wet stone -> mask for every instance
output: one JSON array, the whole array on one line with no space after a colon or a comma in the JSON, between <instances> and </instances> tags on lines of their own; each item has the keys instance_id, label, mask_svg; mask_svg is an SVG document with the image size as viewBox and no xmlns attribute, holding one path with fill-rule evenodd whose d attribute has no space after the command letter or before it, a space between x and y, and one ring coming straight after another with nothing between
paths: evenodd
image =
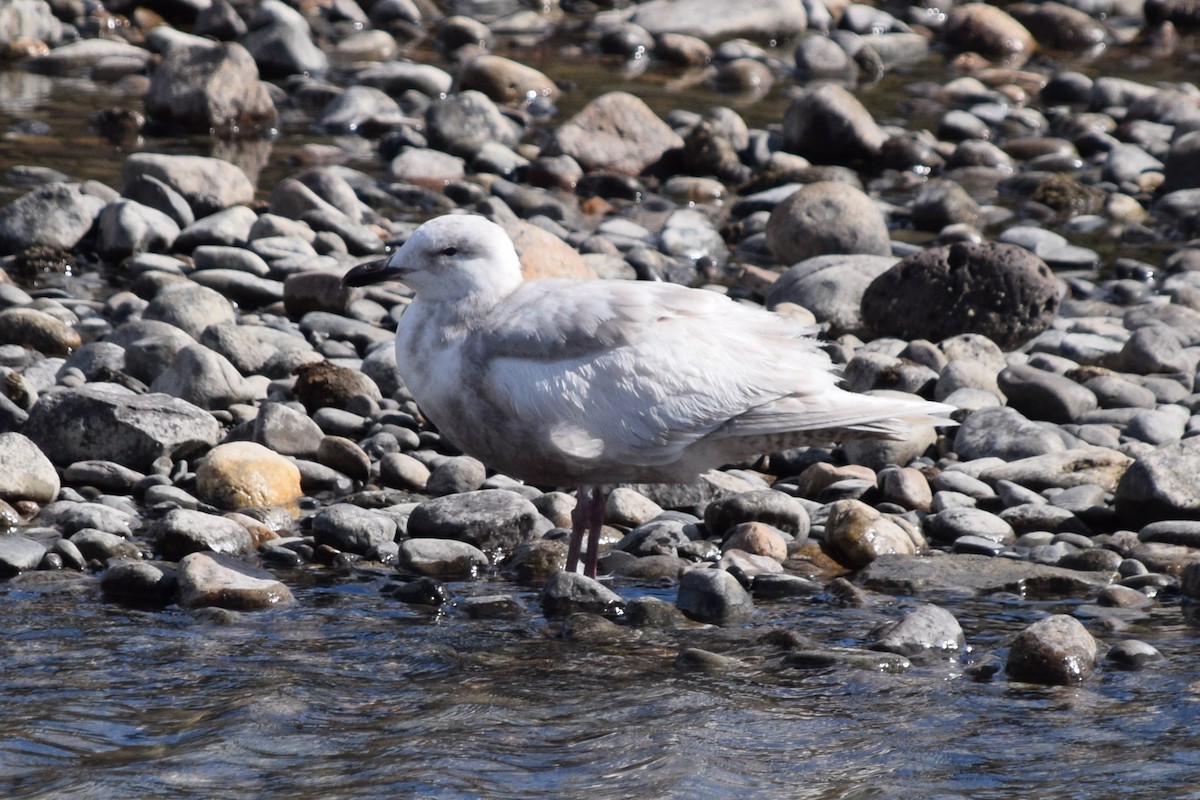
<instances>
[{"instance_id":1,"label":"wet stone","mask_svg":"<svg viewBox=\"0 0 1200 800\"><path fill-rule=\"evenodd\" d=\"M268 572L225 555L197 552L185 556L177 565L178 602L181 607L188 608L214 607L237 611L253 611L296 602L291 591Z\"/></svg>"},{"instance_id":2,"label":"wet stone","mask_svg":"<svg viewBox=\"0 0 1200 800\"><path fill-rule=\"evenodd\" d=\"M45 547L39 543L19 535L0 535L0 575L8 577L27 570L36 569L47 552Z\"/></svg>"},{"instance_id":3,"label":"wet stone","mask_svg":"<svg viewBox=\"0 0 1200 800\"><path fill-rule=\"evenodd\" d=\"M171 567L158 562L140 561L123 561L109 565L101 579L101 589L106 597L119 601L139 603L168 604L174 600L177 592L176 570Z\"/></svg>"},{"instance_id":4,"label":"wet stone","mask_svg":"<svg viewBox=\"0 0 1200 800\"><path fill-rule=\"evenodd\" d=\"M724 570L699 568L688 571L680 580L676 606L687 616L697 621L718 624L729 624L743 619L753 613L753 602L749 594L732 574Z\"/></svg>"},{"instance_id":5,"label":"wet stone","mask_svg":"<svg viewBox=\"0 0 1200 800\"><path fill-rule=\"evenodd\" d=\"M395 599L414 605L438 607L451 602L452 594L447 586L439 580L429 576L423 576L402 583L393 590L392 595Z\"/></svg>"},{"instance_id":6,"label":"wet stone","mask_svg":"<svg viewBox=\"0 0 1200 800\"><path fill-rule=\"evenodd\" d=\"M459 608L473 619L502 619L511 620L518 619L526 613L524 605L513 596L505 594L492 594L475 596L464 598L459 604Z\"/></svg>"},{"instance_id":7,"label":"wet stone","mask_svg":"<svg viewBox=\"0 0 1200 800\"><path fill-rule=\"evenodd\" d=\"M150 535L159 553L168 560L177 561L192 552L207 551L229 554L242 554L250 552L254 546L254 541L249 531L242 525L228 518L188 509L174 509L152 525Z\"/></svg>"},{"instance_id":8,"label":"wet stone","mask_svg":"<svg viewBox=\"0 0 1200 800\"><path fill-rule=\"evenodd\" d=\"M950 612L936 605L923 604L880 633L872 648L895 653L911 658L930 655L945 655L961 650L965 645L965 637L959 623Z\"/></svg>"},{"instance_id":9,"label":"wet stone","mask_svg":"<svg viewBox=\"0 0 1200 800\"><path fill-rule=\"evenodd\" d=\"M475 491L428 500L418 505L409 519L408 532L410 536L455 539L469 543L488 553L495 551L510 552L518 545L531 539L540 516L531 502L520 495L505 489Z\"/></svg>"},{"instance_id":10,"label":"wet stone","mask_svg":"<svg viewBox=\"0 0 1200 800\"><path fill-rule=\"evenodd\" d=\"M1133 670L1139 670L1166 660L1159 650L1146 642L1131 639L1122 641L1113 645L1105 655L1105 661L1112 666L1122 669Z\"/></svg>"},{"instance_id":11,"label":"wet stone","mask_svg":"<svg viewBox=\"0 0 1200 800\"><path fill-rule=\"evenodd\" d=\"M564 617L572 613L585 612L608 615L620 615L624 609L624 601L615 593L596 581L576 573L570 573L560 570L552 574L542 590L541 603L544 614L549 618Z\"/></svg>"},{"instance_id":12,"label":"wet stone","mask_svg":"<svg viewBox=\"0 0 1200 800\"><path fill-rule=\"evenodd\" d=\"M325 508L312 518L312 532L317 545L326 545L342 552L364 554L376 543L393 541L397 534L397 528L394 520L378 512L347 503L339 503Z\"/></svg>"},{"instance_id":13,"label":"wet stone","mask_svg":"<svg viewBox=\"0 0 1200 800\"><path fill-rule=\"evenodd\" d=\"M435 576L450 579L461 579L472 578L489 565L488 557L477 548L464 542L445 539L414 538L400 541L397 562L399 568L422 575Z\"/></svg>"},{"instance_id":14,"label":"wet stone","mask_svg":"<svg viewBox=\"0 0 1200 800\"><path fill-rule=\"evenodd\" d=\"M93 529L82 529L71 536L69 541L75 546L86 561L97 561L104 565L115 559L122 558L140 559L141 555L139 548L134 542L115 534Z\"/></svg>"},{"instance_id":15,"label":"wet stone","mask_svg":"<svg viewBox=\"0 0 1200 800\"><path fill-rule=\"evenodd\" d=\"M1097 652L1097 642L1078 620L1066 615L1057 614L1033 623L1018 634L1011 644L1005 670L1013 680L1050 685L1064 685L1082 682L1090 676L1094 668Z\"/></svg>"}]
</instances>

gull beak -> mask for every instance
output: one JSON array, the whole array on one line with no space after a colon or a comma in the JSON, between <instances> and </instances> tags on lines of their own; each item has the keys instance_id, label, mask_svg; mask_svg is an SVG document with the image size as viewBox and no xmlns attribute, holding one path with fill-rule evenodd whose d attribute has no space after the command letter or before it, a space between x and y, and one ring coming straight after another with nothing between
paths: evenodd
<instances>
[{"instance_id":1,"label":"gull beak","mask_svg":"<svg viewBox=\"0 0 1200 800\"><path fill-rule=\"evenodd\" d=\"M346 287L360 287L388 280L402 279L407 270L397 264L393 264L391 258L382 258L358 265L347 272L342 278L342 285Z\"/></svg>"}]
</instances>

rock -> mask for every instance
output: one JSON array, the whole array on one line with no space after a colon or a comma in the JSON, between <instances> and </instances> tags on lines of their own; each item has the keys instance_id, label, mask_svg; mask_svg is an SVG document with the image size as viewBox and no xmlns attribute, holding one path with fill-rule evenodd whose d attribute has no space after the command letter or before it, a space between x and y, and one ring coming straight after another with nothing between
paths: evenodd
<instances>
[{"instance_id":1,"label":"rock","mask_svg":"<svg viewBox=\"0 0 1200 800\"><path fill-rule=\"evenodd\" d=\"M18 535L7 534L0 536L0 577L9 577L38 567L46 553L46 548L41 544L31 539Z\"/></svg>"},{"instance_id":2,"label":"rock","mask_svg":"<svg viewBox=\"0 0 1200 800\"><path fill-rule=\"evenodd\" d=\"M641 558L661 555L675 556L680 548L690 541L687 531L687 524L679 519L664 518L651 520L629 531L613 548Z\"/></svg>"},{"instance_id":3,"label":"rock","mask_svg":"<svg viewBox=\"0 0 1200 800\"><path fill-rule=\"evenodd\" d=\"M315 124L317 130L332 135L358 133L362 135L372 135L400 127L408 119L397 102L383 91L369 86L356 85L348 87L328 103Z\"/></svg>"},{"instance_id":4,"label":"rock","mask_svg":"<svg viewBox=\"0 0 1200 800\"><path fill-rule=\"evenodd\" d=\"M58 44L62 40L63 30L62 23L56 18L50 4L36 0L13 0L0 9L0 45L4 45L5 49L23 40L37 40L52 46Z\"/></svg>"},{"instance_id":5,"label":"rock","mask_svg":"<svg viewBox=\"0 0 1200 800\"><path fill-rule=\"evenodd\" d=\"M1006 668L1011 679L1024 682L1057 685L1067 685L1081 682L1090 676L1094 668L1097 651L1096 641L1077 619L1067 615L1057 614L1035 622L1017 634L1010 647Z\"/></svg>"},{"instance_id":6,"label":"rock","mask_svg":"<svg viewBox=\"0 0 1200 800\"><path fill-rule=\"evenodd\" d=\"M239 555L254 551L255 541L248 529L234 520L224 517L193 510L177 508L170 511L150 527L150 535L156 544L156 548L166 560L177 561L190 553L203 551Z\"/></svg>"},{"instance_id":7,"label":"rock","mask_svg":"<svg viewBox=\"0 0 1200 800\"><path fill-rule=\"evenodd\" d=\"M587 264L577 250L552 233L522 220L502 224L512 240L521 262L522 273L526 279L555 278L589 279L597 276Z\"/></svg>"},{"instance_id":8,"label":"rock","mask_svg":"<svg viewBox=\"0 0 1200 800\"><path fill-rule=\"evenodd\" d=\"M1018 460L984 469L980 474L983 479L990 482L1007 481L1038 491L1050 488L1066 489L1075 486L1094 484L1102 487L1109 491L1114 490L1133 461L1130 457L1110 448L1085 446Z\"/></svg>"},{"instance_id":9,"label":"rock","mask_svg":"<svg viewBox=\"0 0 1200 800\"><path fill-rule=\"evenodd\" d=\"M761 522L784 531L798 539L807 537L810 524L808 512L797 499L781 492L770 490L759 490L735 494L709 503L704 512L704 521L711 535L724 537L735 527L746 522Z\"/></svg>"},{"instance_id":10,"label":"rock","mask_svg":"<svg viewBox=\"0 0 1200 800\"><path fill-rule=\"evenodd\" d=\"M547 581L541 593L541 603L545 616L549 618L561 618L573 613L584 612L607 615L617 615L624 611L624 603L619 596L598 582L577 573L570 573L560 570L552 574Z\"/></svg>"},{"instance_id":11,"label":"rock","mask_svg":"<svg viewBox=\"0 0 1200 800\"><path fill-rule=\"evenodd\" d=\"M262 404L254 421L251 440L281 455L303 458L311 458L315 456L325 437L318 425L308 416L282 403L268 402Z\"/></svg>"},{"instance_id":12,"label":"rock","mask_svg":"<svg viewBox=\"0 0 1200 800\"><path fill-rule=\"evenodd\" d=\"M444 539L414 538L401 541L397 565L402 569L421 575L461 580L475 578L479 572L489 566L488 558L481 550L465 542Z\"/></svg>"},{"instance_id":13,"label":"rock","mask_svg":"<svg viewBox=\"0 0 1200 800\"><path fill-rule=\"evenodd\" d=\"M993 457L1010 460L1042 455L1062 451L1068 448L1068 444L1055 426L1028 420L1019 411L1006 407L980 409L970 414L955 432L955 451L965 460Z\"/></svg>"},{"instance_id":14,"label":"rock","mask_svg":"<svg viewBox=\"0 0 1200 800\"><path fill-rule=\"evenodd\" d=\"M862 316L877 336L937 341L968 332L985 335L1005 350L1015 348L1047 328L1056 315L1059 303L1057 283L1045 262L1022 248L1010 245L965 242L924 250L902 260L873 281L863 295Z\"/></svg>"},{"instance_id":15,"label":"rock","mask_svg":"<svg viewBox=\"0 0 1200 800\"><path fill-rule=\"evenodd\" d=\"M402 453L388 453L379 460L379 469L380 481L386 486L414 491L424 491L431 473L426 465L414 458Z\"/></svg>"},{"instance_id":16,"label":"rock","mask_svg":"<svg viewBox=\"0 0 1200 800\"><path fill-rule=\"evenodd\" d=\"M0 208L0 255L14 254L34 246L44 246L72 252L91 228L106 204L103 199L84 192L79 184L53 183L35 189Z\"/></svg>"},{"instance_id":17,"label":"rock","mask_svg":"<svg viewBox=\"0 0 1200 800\"><path fill-rule=\"evenodd\" d=\"M1008 405L1031 419L1042 420L1061 424L1075 421L1085 413L1099 407L1094 394L1084 386L1063 376L1025 364L1013 364L999 373L998 386L1008 399Z\"/></svg>"},{"instance_id":18,"label":"rock","mask_svg":"<svg viewBox=\"0 0 1200 800\"><path fill-rule=\"evenodd\" d=\"M921 604L901 620L879 632L872 649L896 653L911 658L926 656L942 656L962 650L965 645L965 637L959 623L949 611L933 604Z\"/></svg>"},{"instance_id":19,"label":"rock","mask_svg":"<svg viewBox=\"0 0 1200 800\"><path fill-rule=\"evenodd\" d=\"M114 393L101 387L84 386L77 389L64 389L42 394L32 410L23 433L60 464L67 465L77 461L96 459L112 461L146 472L159 457L187 458L216 444L221 428L210 414L185 401L159 393L139 395Z\"/></svg>"},{"instance_id":20,"label":"rock","mask_svg":"<svg viewBox=\"0 0 1200 800\"><path fill-rule=\"evenodd\" d=\"M540 515L531 502L515 492L501 489L475 491L433 499L420 503L409 518L408 536L453 539L467 542L487 553L496 552L511 553L516 546L532 539Z\"/></svg>"},{"instance_id":21,"label":"rock","mask_svg":"<svg viewBox=\"0 0 1200 800\"><path fill-rule=\"evenodd\" d=\"M235 205L247 205L253 202L255 194L253 185L242 170L233 164L222 159L197 156L150 153L135 153L126 157L122 166L122 183L127 186L144 176L156 178L186 199L196 217L200 218Z\"/></svg>"},{"instance_id":22,"label":"rock","mask_svg":"<svg viewBox=\"0 0 1200 800\"><path fill-rule=\"evenodd\" d=\"M100 587L105 596L109 598L137 603L167 604L174 601L177 591L176 570L162 563L142 561L124 561L109 565L101 578Z\"/></svg>"},{"instance_id":23,"label":"rock","mask_svg":"<svg viewBox=\"0 0 1200 800\"><path fill-rule=\"evenodd\" d=\"M744 522L734 527L723 546L726 551L735 549L754 555L767 557L781 563L788 558L788 543L781 531L773 526L760 522Z\"/></svg>"},{"instance_id":24,"label":"rock","mask_svg":"<svg viewBox=\"0 0 1200 800\"><path fill-rule=\"evenodd\" d=\"M280 605L289 605L296 602L290 590L265 570L256 568L225 555L197 552L185 556L177 565L178 604L185 608L216 607L239 611L260 610Z\"/></svg>"},{"instance_id":25,"label":"rock","mask_svg":"<svg viewBox=\"0 0 1200 800\"><path fill-rule=\"evenodd\" d=\"M68 355L81 344L80 335L71 326L50 314L31 308L7 308L0 311L0 339L6 343L27 347L46 355L61 356Z\"/></svg>"},{"instance_id":26,"label":"rock","mask_svg":"<svg viewBox=\"0 0 1200 800\"><path fill-rule=\"evenodd\" d=\"M804 5L798 0L750 0L738 8L738 14L729 14L709 0L652 0L636 5L629 20L654 35L670 33L689 35L707 40L718 41L743 37L759 40L789 39L799 35L806 29L807 21Z\"/></svg>"},{"instance_id":27,"label":"rock","mask_svg":"<svg viewBox=\"0 0 1200 800\"><path fill-rule=\"evenodd\" d=\"M1007 66L1018 67L1025 63L1034 51L1036 43L1031 33L1008 13L999 7L977 4L970 4L954 8L948 13L943 31L943 41L949 46L958 50L978 53L986 58L1001 61Z\"/></svg>"},{"instance_id":28,"label":"rock","mask_svg":"<svg viewBox=\"0 0 1200 800\"><path fill-rule=\"evenodd\" d=\"M978 508L958 507L946 509L930 515L923 522L923 527L931 536L944 542L951 543L965 535L972 535L988 539L1003 545L1013 545L1016 540L1016 535L1011 525L1000 517Z\"/></svg>"},{"instance_id":29,"label":"rock","mask_svg":"<svg viewBox=\"0 0 1200 800\"><path fill-rule=\"evenodd\" d=\"M347 503L339 503L329 506L312 517L313 536L318 545L326 545L342 552L366 554L374 547L380 544L394 541L398 535L396 521L384 514Z\"/></svg>"},{"instance_id":30,"label":"rock","mask_svg":"<svg viewBox=\"0 0 1200 800\"><path fill-rule=\"evenodd\" d=\"M165 322L187 333L194 339L198 339L210 325L236 322L236 314L230 301L215 290L188 282L168 285L158 292L143 312L143 319Z\"/></svg>"},{"instance_id":31,"label":"rock","mask_svg":"<svg viewBox=\"0 0 1200 800\"><path fill-rule=\"evenodd\" d=\"M831 504L825 530L825 545L831 555L841 563L853 569L863 567L882 556L891 554L914 555L920 550L913 536L895 521L862 502L848 499L837 501Z\"/></svg>"},{"instance_id":32,"label":"rock","mask_svg":"<svg viewBox=\"0 0 1200 800\"><path fill-rule=\"evenodd\" d=\"M365 482L370 478L371 459L357 443L350 439L335 435L321 437L316 452L316 458L318 462L342 473L356 481Z\"/></svg>"},{"instance_id":33,"label":"rock","mask_svg":"<svg viewBox=\"0 0 1200 800\"><path fill-rule=\"evenodd\" d=\"M286 507L293 506L302 495L299 470L290 460L254 442L227 442L211 449L196 470L196 490L201 499L217 507L232 510L243 508Z\"/></svg>"},{"instance_id":34,"label":"rock","mask_svg":"<svg viewBox=\"0 0 1200 800\"><path fill-rule=\"evenodd\" d=\"M131 494L134 487L146 477L144 473L110 461L100 460L87 460L73 463L63 470L63 483L72 486L89 486L103 491L121 494ZM3 435L0 435L0 451L3 450ZM4 491L0 488L0 497L4 497ZM4 456L0 454L0 464ZM35 466L34 473L38 472Z\"/></svg>"},{"instance_id":35,"label":"rock","mask_svg":"<svg viewBox=\"0 0 1200 800\"><path fill-rule=\"evenodd\" d=\"M480 92L467 90L451 95L431 104L426 114L426 124L430 145L437 150L462 158L472 158L483 144L490 142L498 142L510 147L516 144L520 134L519 129L505 116L488 96Z\"/></svg>"},{"instance_id":36,"label":"rock","mask_svg":"<svg viewBox=\"0 0 1200 800\"><path fill-rule=\"evenodd\" d=\"M248 380L242 376L229 360L205 346L196 344L186 347L179 351L175 361L154 379L150 387L151 391L164 393L182 399L202 409L222 409L238 403L248 403L261 398L265 390L265 385Z\"/></svg>"},{"instance_id":37,"label":"rock","mask_svg":"<svg viewBox=\"0 0 1200 800\"><path fill-rule=\"evenodd\" d=\"M869 112L855 96L845 89L833 83L821 83L805 91L789 105L783 120L783 149L820 163L843 163L861 159L870 159L878 156L887 137Z\"/></svg>"},{"instance_id":38,"label":"rock","mask_svg":"<svg viewBox=\"0 0 1200 800\"><path fill-rule=\"evenodd\" d=\"M1164 661L1165 658L1160 651L1148 643L1137 640L1124 640L1113 645L1105 655L1105 660L1111 665L1121 669L1139 670L1156 663Z\"/></svg>"},{"instance_id":39,"label":"rock","mask_svg":"<svg viewBox=\"0 0 1200 800\"><path fill-rule=\"evenodd\" d=\"M406 581L396 588L392 595L396 599L409 604L436 607L440 607L452 601L452 595L448 587L440 581L428 576L422 576L414 580Z\"/></svg>"},{"instance_id":40,"label":"rock","mask_svg":"<svg viewBox=\"0 0 1200 800\"><path fill-rule=\"evenodd\" d=\"M543 73L531 67L497 55L485 54L471 59L460 67L457 82L459 92L478 91L497 103L513 106L525 106L539 98L551 101L555 100L560 92L556 84Z\"/></svg>"},{"instance_id":41,"label":"rock","mask_svg":"<svg viewBox=\"0 0 1200 800\"><path fill-rule=\"evenodd\" d=\"M862 296L872 281L896 263L897 259L889 255L848 254L813 256L795 264L785 271L767 290L764 305L773 310L783 303L793 303L809 310L818 321L829 325L831 337L847 333L863 336L867 328L861 313Z\"/></svg>"},{"instance_id":42,"label":"rock","mask_svg":"<svg viewBox=\"0 0 1200 800\"><path fill-rule=\"evenodd\" d=\"M320 77L328 70L328 58L313 40L313 32L302 14L279 0L263 0L255 6L251 30L241 39L241 43L252 57L263 77L269 79L301 74Z\"/></svg>"},{"instance_id":43,"label":"rock","mask_svg":"<svg viewBox=\"0 0 1200 800\"><path fill-rule=\"evenodd\" d=\"M565 154L575 159L587 172L606 171L635 176L663 156L668 149L682 147L683 142L641 99L624 92L609 92L594 99L555 131L550 145L546 150L547 155Z\"/></svg>"},{"instance_id":44,"label":"rock","mask_svg":"<svg viewBox=\"0 0 1200 800\"><path fill-rule=\"evenodd\" d=\"M771 252L780 263L793 264L817 256L832 254L861 254L887 256L892 251L886 222L878 206L863 192L844 182L822 181L804 185L771 212L766 228L766 240ZM869 318L864 306L864 319Z\"/></svg>"},{"instance_id":45,"label":"rock","mask_svg":"<svg viewBox=\"0 0 1200 800\"><path fill-rule=\"evenodd\" d=\"M278 123L278 115L267 88L259 79L258 67L249 52L237 42L226 42L207 47L169 46L151 74L150 87L145 99L146 112L151 121L204 135L212 131L222 136L271 134Z\"/></svg>"},{"instance_id":46,"label":"rock","mask_svg":"<svg viewBox=\"0 0 1200 800\"><path fill-rule=\"evenodd\" d=\"M857 582L865 589L891 594L924 595L943 593L959 594L966 593L992 594L1000 592L1013 593L1029 597L1069 597L1074 595L1093 596L1112 582L1112 572L1085 572L1023 561L973 554L941 554L935 557L897 555L882 555L860 571Z\"/></svg>"},{"instance_id":47,"label":"rock","mask_svg":"<svg viewBox=\"0 0 1200 800\"><path fill-rule=\"evenodd\" d=\"M752 614L754 609L753 601L749 594L732 574L724 570L698 568L687 571L680 580L676 606L688 617L697 621L715 624L728 624L742 620Z\"/></svg>"},{"instance_id":48,"label":"rock","mask_svg":"<svg viewBox=\"0 0 1200 800\"><path fill-rule=\"evenodd\" d=\"M322 407L344 408L355 397L362 395L378 400L383 398L379 388L366 374L326 361L301 364L294 370L297 377L294 394L311 414Z\"/></svg>"},{"instance_id":49,"label":"rock","mask_svg":"<svg viewBox=\"0 0 1200 800\"><path fill-rule=\"evenodd\" d=\"M426 482L425 490L431 495L438 496L457 494L478 490L482 487L487 475L486 468L483 463L469 456L456 456L445 460L433 469Z\"/></svg>"},{"instance_id":50,"label":"rock","mask_svg":"<svg viewBox=\"0 0 1200 800\"><path fill-rule=\"evenodd\" d=\"M52 463L33 441L21 433L7 432L0 434L0 499L11 503L23 500L41 504L48 503L56 498L60 489L59 477Z\"/></svg>"},{"instance_id":51,"label":"rock","mask_svg":"<svg viewBox=\"0 0 1200 800\"><path fill-rule=\"evenodd\" d=\"M1200 485L1196 484L1200 473L1200 449L1185 443L1163 445L1153 449L1133 461L1121 476L1114 493L1113 503L1119 517L1135 525L1158 520L1175 519L1200 519Z\"/></svg>"},{"instance_id":52,"label":"rock","mask_svg":"<svg viewBox=\"0 0 1200 800\"><path fill-rule=\"evenodd\" d=\"M99 217L99 237L96 250L108 261L116 262L133 254L145 252L163 252L169 250L181 231L176 221L163 212L129 199L123 199L106 205Z\"/></svg>"},{"instance_id":53,"label":"rock","mask_svg":"<svg viewBox=\"0 0 1200 800\"><path fill-rule=\"evenodd\" d=\"M100 530L85 528L72 533L69 541L74 545L86 562L96 561L106 565L114 559L126 558L139 559L142 555L137 545L128 539L119 535Z\"/></svg>"}]
</instances>

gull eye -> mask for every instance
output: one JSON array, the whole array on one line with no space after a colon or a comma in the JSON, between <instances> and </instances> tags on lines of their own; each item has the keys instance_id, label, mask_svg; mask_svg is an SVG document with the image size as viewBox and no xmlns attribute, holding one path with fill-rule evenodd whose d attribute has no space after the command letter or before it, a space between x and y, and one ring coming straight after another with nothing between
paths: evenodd
<instances>
[{"instance_id":1,"label":"gull eye","mask_svg":"<svg viewBox=\"0 0 1200 800\"><path fill-rule=\"evenodd\" d=\"M450 246L442 249L441 254L444 256L450 257L456 255L458 251L456 247Z\"/></svg>"}]
</instances>

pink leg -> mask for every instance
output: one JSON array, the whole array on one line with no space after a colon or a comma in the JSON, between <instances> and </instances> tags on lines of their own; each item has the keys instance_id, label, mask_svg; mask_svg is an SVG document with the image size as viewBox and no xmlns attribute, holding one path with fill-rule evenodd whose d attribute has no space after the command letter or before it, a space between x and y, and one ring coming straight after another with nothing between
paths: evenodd
<instances>
[{"instance_id":1,"label":"pink leg","mask_svg":"<svg viewBox=\"0 0 1200 800\"><path fill-rule=\"evenodd\" d=\"M588 542L584 575L590 578L596 579L600 538L605 517L606 505L606 496L600 487L592 487L587 509L588 534Z\"/></svg>"},{"instance_id":2,"label":"pink leg","mask_svg":"<svg viewBox=\"0 0 1200 800\"><path fill-rule=\"evenodd\" d=\"M572 527L566 563L565 572L577 573L583 536L589 523L590 494L588 488L580 487L577 492L577 499L575 507L571 512Z\"/></svg>"}]
</instances>

